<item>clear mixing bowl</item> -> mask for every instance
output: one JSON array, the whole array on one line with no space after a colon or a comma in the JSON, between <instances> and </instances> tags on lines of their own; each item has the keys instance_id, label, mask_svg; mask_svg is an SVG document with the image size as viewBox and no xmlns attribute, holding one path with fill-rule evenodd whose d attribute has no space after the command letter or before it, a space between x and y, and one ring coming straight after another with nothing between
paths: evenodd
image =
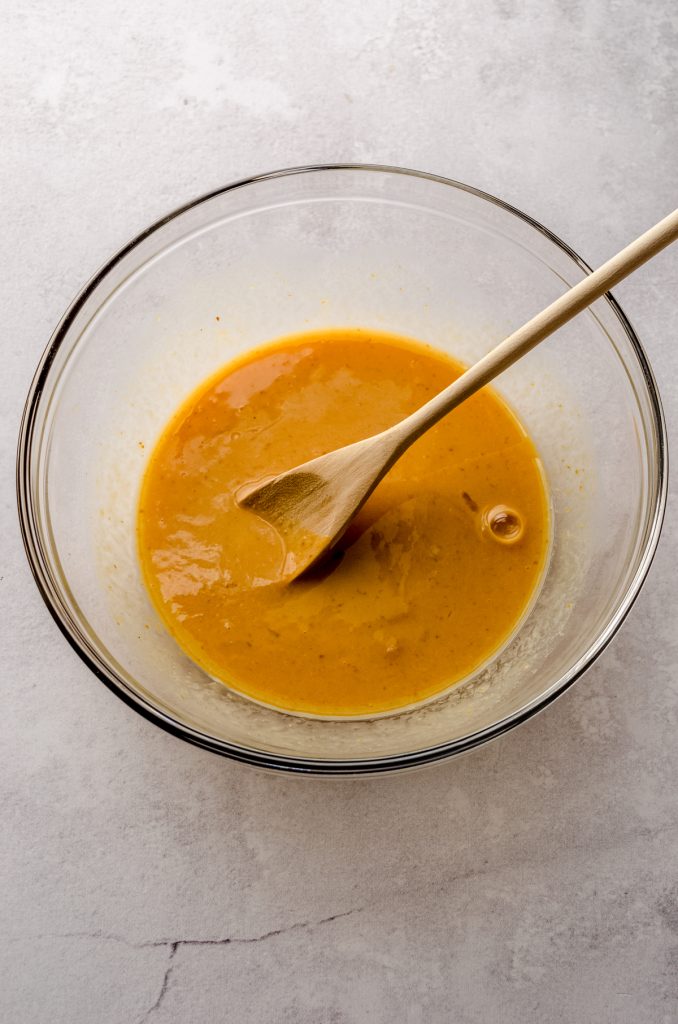
<instances>
[{"instance_id":1,"label":"clear mixing bowl","mask_svg":"<svg viewBox=\"0 0 678 1024\"><path fill-rule=\"evenodd\" d=\"M165 632L147 598L136 560L135 508L144 465L163 426L188 393L221 365L264 341L299 331L352 325L414 336L471 362L589 272L585 263L546 229L494 197L441 177L388 167L341 165L291 169L236 183L182 207L142 233L96 274L67 311L42 358L28 397L19 440L18 495L24 542L39 589L65 636L100 679L137 711L174 734L216 752L261 767L319 775L355 775L404 769L450 757L499 735L547 705L587 669L616 632L640 589L657 543L666 497L665 427L653 374L634 331L612 297L603 298L501 377L497 388L516 409L541 452L552 495L555 529L549 576L531 613L501 658L451 694L424 707L367 721L324 721L299 718L258 706L208 679Z\"/></svg>"}]
</instances>

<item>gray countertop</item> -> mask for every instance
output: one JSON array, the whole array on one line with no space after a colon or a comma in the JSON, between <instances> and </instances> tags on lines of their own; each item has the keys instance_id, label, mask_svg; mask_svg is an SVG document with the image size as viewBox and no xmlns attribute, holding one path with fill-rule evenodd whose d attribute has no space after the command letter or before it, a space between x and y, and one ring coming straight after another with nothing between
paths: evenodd
<instances>
[{"instance_id":1,"label":"gray countertop","mask_svg":"<svg viewBox=\"0 0 678 1024\"><path fill-rule=\"evenodd\" d=\"M250 173L308 162L351 160L393 163L443 173L495 193L544 222L595 265L672 208L678 196L678 18L673 0L458 0L348 0L342 5L308 0L69 2L4 4L0 100L2 367L0 377L2 704L0 762L2 919L0 1017L13 1024L140 1024L285 1021L294 1024L672 1022L678 1019L678 721L675 509L671 504L658 554L645 588L616 641L583 680L547 711L494 744L455 762L410 776L340 784L264 776L185 745L134 715L92 676L63 640L37 595L21 547L14 504L13 463L18 420L33 369L55 323L76 290L107 256L146 224L194 195ZM645 344L658 378L671 429L678 415L678 250L664 254L615 292Z\"/></svg>"}]
</instances>

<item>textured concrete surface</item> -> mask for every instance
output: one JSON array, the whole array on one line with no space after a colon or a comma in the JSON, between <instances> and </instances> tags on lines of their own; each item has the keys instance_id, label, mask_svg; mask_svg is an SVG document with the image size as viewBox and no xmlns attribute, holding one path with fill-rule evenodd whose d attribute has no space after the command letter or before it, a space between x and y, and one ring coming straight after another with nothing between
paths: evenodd
<instances>
[{"instance_id":1,"label":"textured concrete surface","mask_svg":"<svg viewBox=\"0 0 678 1024\"><path fill-rule=\"evenodd\" d=\"M0 1018L53 1024L282 1021L292 1024L391 1024L395 1022L672 1022L678 1019L678 708L675 570L678 536L673 506L648 583L617 641L581 683L536 720L466 759L414 776L347 784L319 784L260 776L184 745L136 717L96 682L57 633L32 583L20 545L13 495L14 446L22 403L35 363L66 303L99 263L143 226L188 197L251 172L311 161L356 160L398 163L449 174L500 195L544 221L595 264L676 205L678 16L672 0L444 0L348 0L342 5L304 0L86 3L3 2L0 110L2 371L0 377L2 705L0 763L2 920ZM678 414L678 253L666 254L616 291L653 360L673 430Z\"/></svg>"}]
</instances>

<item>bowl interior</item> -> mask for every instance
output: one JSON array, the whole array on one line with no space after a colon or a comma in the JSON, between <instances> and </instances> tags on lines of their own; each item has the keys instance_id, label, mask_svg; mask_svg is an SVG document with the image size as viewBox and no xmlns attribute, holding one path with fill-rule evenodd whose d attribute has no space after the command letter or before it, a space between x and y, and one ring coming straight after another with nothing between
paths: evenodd
<instances>
[{"instance_id":1,"label":"bowl interior","mask_svg":"<svg viewBox=\"0 0 678 1024\"><path fill-rule=\"evenodd\" d=\"M540 449L551 491L555 533L550 570L538 601L515 639L494 664L444 699L421 709L368 722L308 721L261 708L212 683L176 646L157 619L140 578L135 549L136 500L146 460L167 420L190 391L221 365L255 345L294 332L348 324L409 334L471 362L584 275L576 259L539 228L489 198L437 179L385 170L336 168L265 177L201 200L135 242L85 291L62 323L33 397L27 438L27 506L34 552L51 603L71 637L101 673L159 720L177 722L186 735L226 752L235 746L281 763L286 758L319 759L327 763L403 757L430 748L458 749L555 694L583 668L614 631L639 582L656 532L661 485L661 440L657 406L635 343L612 303L603 299L501 377L497 388L516 410Z\"/></svg>"}]
</instances>

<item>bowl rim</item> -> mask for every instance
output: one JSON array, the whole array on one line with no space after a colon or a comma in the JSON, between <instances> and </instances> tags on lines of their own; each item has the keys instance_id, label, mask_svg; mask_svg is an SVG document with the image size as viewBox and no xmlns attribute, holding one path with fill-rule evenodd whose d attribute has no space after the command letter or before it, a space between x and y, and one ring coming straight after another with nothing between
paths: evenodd
<instances>
[{"instance_id":1,"label":"bowl rim","mask_svg":"<svg viewBox=\"0 0 678 1024\"><path fill-rule=\"evenodd\" d=\"M96 677L129 706L147 719L176 737L236 761L279 772L320 776L358 776L395 772L445 760L472 749L511 730L551 704L587 671L613 639L637 598L656 552L665 512L668 488L668 446L666 424L657 384L647 356L633 328L614 296L609 291L604 297L625 332L641 368L656 436L656 495L645 542L638 565L609 621L589 648L554 685L521 708L488 727L461 738L419 750L371 758L337 759L310 758L262 751L218 739L182 723L137 693L100 658L75 622L62 613L55 589L52 585L33 508L30 475L35 425L54 359L80 309L115 266L147 238L171 221L214 198L259 182L303 174L350 171L407 176L451 187L497 206L538 231L559 248L587 275L593 269L563 240L531 216L491 194L451 178L423 171L383 164L340 162L302 165L249 176L203 194L182 205L156 221L120 248L89 280L70 303L56 327L40 359L26 398L18 438L16 470L17 503L22 540L34 580L47 608L70 645Z\"/></svg>"}]
</instances>

